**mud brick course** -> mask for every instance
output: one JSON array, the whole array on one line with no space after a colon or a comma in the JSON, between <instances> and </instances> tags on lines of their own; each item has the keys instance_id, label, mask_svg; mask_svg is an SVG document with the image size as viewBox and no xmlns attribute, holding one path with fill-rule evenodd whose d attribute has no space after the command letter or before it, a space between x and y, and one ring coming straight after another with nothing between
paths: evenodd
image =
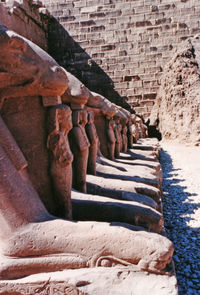
<instances>
[{"instance_id":1,"label":"mud brick course","mask_svg":"<svg viewBox=\"0 0 200 295\"><path fill-rule=\"evenodd\" d=\"M159 85L159 80L165 64L172 57L174 49L177 49L182 41L200 32L200 23L199 19L200 9L200 5L199 1L189 0L157 0L153 1L147 0L92 0L58 1L44 0L43 2L49 10L65 29L70 34L64 34L62 27L56 28L54 21L51 21L49 29L49 46L50 54L59 62L86 84L90 89L102 94L116 103L120 103L122 97L132 105L138 114L143 114L146 118L150 113Z\"/></svg>"}]
</instances>

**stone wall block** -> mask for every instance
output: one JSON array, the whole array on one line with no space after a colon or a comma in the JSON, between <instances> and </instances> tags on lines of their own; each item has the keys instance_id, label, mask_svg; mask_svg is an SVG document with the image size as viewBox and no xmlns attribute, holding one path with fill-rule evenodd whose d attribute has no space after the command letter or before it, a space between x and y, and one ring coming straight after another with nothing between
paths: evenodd
<instances>
[{"instance_id":1,"label":"stone wall block","mask_svg":"<svg viewBox=\"0 0 200 295\"><path fill-rule=\"evenodd\" d=\"M187 38L200 33L200 23L199 19L200 11L200 4L196 1L191 0L185 1L176 0L172 1L148 0L100 0L58 1L43 0L51 14L57 18L73 38L77 45L65 47L72 59L73 67L79 78L82 77L82 72L79 72L80 66L80 60L73 59L73 52L76 52L79 45L91 59L93 58L99 67L101 79L94 82L93 89L100 92L105 96L105 89L106 85L101 85L101 81L107 76L112 80L117 89L119 95L127 97L129 102L133 104L133 96L138 96L136 104L140 102L144 105L147 100L153 101L158 90L160 81L159 81L163 66L172 58L174 52ZM137 106L137 111L148 112L143 114L146 118L152 103L147 102L148 108ZM63 65L63 58L59 56L54 56L62 65L67 67L69 63L66 58ZM84 74L84 83L90 83L86 86L92 85L92 80ZM147 93L151 95L146 99ZM112 101L115 96L113 91ZM55 50L55 52L60 52L60 50ZM124 88L125 86L126 81L127 89Z\"/></svg>"}]
</instances>

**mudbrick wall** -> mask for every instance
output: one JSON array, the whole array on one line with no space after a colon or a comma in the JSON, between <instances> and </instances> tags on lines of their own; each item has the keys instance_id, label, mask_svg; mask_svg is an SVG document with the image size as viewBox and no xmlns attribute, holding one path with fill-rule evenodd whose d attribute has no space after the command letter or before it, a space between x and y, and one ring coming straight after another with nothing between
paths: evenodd
<instances>
[{"instance_id":1,"label":"mudbrick wall","mask_svg":"<svg viewBox=\"0 0 200 295\"><path fill-rule=\"evenodd\" d=\"M169 140L176 140L182 143L200 145L200 95L199 91L200 85L200 35L198 35L185 41L180 47L169 63L165 66L161 80L161 84L150 117L151 125L156 125L155 122L159 123L158 126L163 138Z\"/></svg>"},{"instance_id":2,"label":"mudbrick wall","mask_svg":"<svg viewBox=\"0 0 200 295\"><path fill-rule=\"evenodd\" d=\"M24 1L20 0L14 1L16 0L0 0L0 20L5 26L27 38L45 50L47 50L47 39L48 17L48 11L41 2L34 0Z\"/></svg>"},{"instance_id":3,"label":"mudbrick wall","mask_svg":"<svg viewBox=\"0 0 200 295\"><path fill-rule=\"evenodd\" d=\"M49 46L50 54L59 61L60 64L64 66L86 84L90 89L100 93L112 100L119 103L121 96L134 107L137 113L143 114L145 117L149 116L159 85L159 80L164 66L170 59L174 51L180 44L183 40L200 32L200 1L194 0L86 0L43 0L43 2L51 13L58 20L62 26L56 28L55 22L52 18L50 25ZM68 33L64 32L64 28Z\"/></svg>"}]
</instances>

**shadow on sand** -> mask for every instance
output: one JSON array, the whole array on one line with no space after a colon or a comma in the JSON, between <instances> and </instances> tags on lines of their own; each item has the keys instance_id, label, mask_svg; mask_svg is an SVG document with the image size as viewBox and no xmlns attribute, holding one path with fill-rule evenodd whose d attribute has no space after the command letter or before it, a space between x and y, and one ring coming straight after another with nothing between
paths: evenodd
<instances>
[{"instance_id":1,"label":"shadow on sand","mask_svg":"<svg viewBox=\"0 0 200 295\"><path fill-rule=\"evenodd\" d=\"M165 223L165 227L167 232L168 238L174 242L175 251L174 255L174 259L178 282L179 290L179 295L191 294L195 295L199 294L200 286L200 258L199 241L200 229L196 227L192 227L188 225L188 222L192 220L191 214L193 214L196 209L200 208L200 203L192 203L187 198L194 198L198 194L187 192L188 188L184 185L184 179L177 178L181 169L175 169L173 166L172 160L170 156L166 151L162 150L161 153L161 163L164 177L163 182L163 207Z\"/></svg>"}]
</instances>

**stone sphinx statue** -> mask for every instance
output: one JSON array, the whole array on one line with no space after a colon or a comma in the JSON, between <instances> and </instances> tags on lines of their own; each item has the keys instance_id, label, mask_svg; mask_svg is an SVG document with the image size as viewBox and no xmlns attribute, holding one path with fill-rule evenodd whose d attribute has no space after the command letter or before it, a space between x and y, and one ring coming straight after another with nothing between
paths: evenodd
<instances>
[{"instance_id":1,"label":"stone sphinx statue","mask_svg":"<svg viewBox=\"0 0 200 295\"><path fill-rule=\"evenodd\" d=\"M96 162L98 147L99 142L97 134L96 129L94 122L94 113L90 111L89 113L88 111L88 121L85 127L86 133L90 143L88 160L87 171L88 174L96 175Z\"/></svg>"},{"instance_id":2,"label":"stone sphinx statue","mask_svg":"<svg viewBox=\"0 0 200 295\"><path fill-rule=\"evenodd\" d=\"M86 110L73 110L72 115L73 128L72 129L69 134L70 147L74 156L73 165L73 182L72 187L84 193L86 193L86 181L87 165L88 161L89 149L90 144L87 137L85 130L85 126L87 122L87 120L88 114Z\"/></svg>"},{"instance_id":3,"label":"stone sphinx statue","mask_svg":"<svg viewBox=\"0 0 200 295\"><path fill-rule=\"evenodd\" d=\"M35 87L38 87L37 92L39 95L42 91L43 96L54 96L61 95L66 88L66 84L67 78L63 69L48 55L41 49L29 40L22 38L17 34L8 30L0 23L0 40L1 48L0 55L1 67L0 71L1 77L0 91L1 103L5 97L14 97L26 94L28 96L35 95ZM48 83L49 79L51 79L52 83ZM20 64L18 63L20 58Z\"/></svg>"},{"instance_id":4,"label":"stone sphinx statue","mask_svg":"<svg viewBox=\"0 0 200 295\"><path fill-rule=\"evenodd\" d=\"M117 117L115 120L115 125L114 132L116 140L115 145L115 158L119 158L120 157L120 153L122 149L122 136L121 132L122 130L122 125L120 123L120 119Z\"/></svg>"},{"instance_id":5,"label":"stone sphinx statue","mask_svg":"<svg viewBox=\"0 0 200 295\"><path fill-rule=\"evenodd\" d=\"M148 127L143 123L143 119L139 117L138 116L136 120L138 123L141 131L140 132L140 138L146 138L148 135Z\"/></svg>"},{"instance_id":6,"label":"stone sphinx statue","mask_svg":"<svg viewBox=\"0 0 200 295\"><path fill-rule=\"evenodd\" d=\"M132 116L132 120L135 126L135 130L136 129L134 133L135 133L136 141L141 138L146 138L148 135L148 130L147 126L143 123L143 121L139 116L133 115Z\"/></svg>"},{"instance_id":7,"label":"stone sphinx statue","mask_svg":"<svg viewBox=\"0 0 200 295\"><path fill-rule=\"evenodd\" d=\"M62 270L68 268L78 268L121 265L131 267L136 264L139 269L156 272L161 272L170 261L173 253L173 245L168 239L160 235L142 230L127 224L94 222L77 222L59 219L48 212L41 200L29 176L30 171L29 162L23 155L24 146L20 147L21 141L16 142L15 138L16 134L12 133L1 118L0 123L0 217L1 224L0 231L0 279L13 279L40 272L46 272ZM2 101L10 97L17 102L19 95L24 97L25 101L30 102L29 95L44 96L56 97L62 95L68 85L68 80L66 75L56 62L43 51L31 42L1 26L0 31L0 97ZM58 132L64 141L65 134L66 123L62 116L57 122L58 126L49 129L49 136L48 143L54 158L57 154L57 149L67 147L60 142L54 146L54 140L52 132ZM67 109L62 106L54 109L59 109L63 115ZM70 153L62 158L70 163ZM86 115L82 111L80 118L84 123ZM79 121L77 115L75 110L75 122ZM32 120L32 128L35 129L35 122ZM13 64L8 62L14 60ZM47 147L44 142L44 149ZM31 108L31 104L26 107Z\"/></svg>"},{"instance_id":8,"label":"stone sphinx statue","mask_svg":"<svg viewBox=\"0 0 200 295\"><path fill-rule=\"evenodd\" d=\"M107 99L101 95L93 92L91 92L87 103L87 108L91 108L93 111L95 115L95 124L97 132L98 137L100 142L100 150L102 154L112 160L114 159L115 139L114 130L113 132L114 126L114 124L113 117L116 111L116 109L113 103L112 103Z\"/></svg>"},{"instance_id":9,"label":"stone sphinx statue","mask_svg":"<svg viewBox=\"0 0 200 295\"><path fill-rule=\"evenodd\" d=\"M136 143L137 143L137 142L139 138L138 123L137 125L136 119L136 115L134 114L132 114L131 119L132 122L131 129L133 137L133 142Z\"/></svg>"},{"instance_id":10,"label":"stone sphinx statue","mask_svg":"<svg viewBox=\"0 0 200 295\"><path fill-rule=\"evenodd\" d=\"M127 152L128 144L132 147L132 142L131 144L132 138L132 134L128 133L128 129L129 123L131 119L131 116L130 112L122 108L120 108L121 114L122 114L121 118L122 130L122 152L126 153Z\"/></svg>"},{"instance_id":11,"label":"stone sphinx statue","mask_svg":"<svg viewBox=\"0 0 200 295\"><path fill-rule=\"evenodd\" d=\"M130 166L122 171L123 166L119 168L117 163L113 161L108 162L100 153L98 153L96 170L97 174L97 177L93 177L87 174L87 192L95 195L93 197L87 194L83 196L73 193L73 207L76 218L85 218L81 220L91 220L92 216L91 212L95 212L94 205L99 213L103 207L107 212L108 208L105 204L107 198L103 198L100 196L108 197L108 196L114 199L129 200L140 202L150 206L154 200L159 203L160 195L158 188L159 185L156 176L154 176L154 170L148 167L135 166L132 170ZM95 94L92 102L92 94L90 97L90 102L91 108L87 107L89 109L93 109L98 122L101 111L96 107L101 107L104 105L105 110L105 100L101 101L99 96ZM125 128L128 121L128 117L126 113L125 114L115 106L115 110L117 110L122 122ZM108 125L110 134L114 140L110 140L113 144L115 140L113 130ZM123 204L118 201L118 205L124 213L127 212L127 217L129 214L124 207L123 209ZM113 213L117 211L115 202L111 199L110 201L113 207ZM102 219L97 220L109 220L109 216L107 217L100 213ZM156 231L159 228L157 221L154 220L157 225L153 227ZM144 220L146 215L143 210L143 216L139 218ZM88 210L85 210L81 203L88 207ZM108 118L107 122L112 123L109 116L107 116ZM139 211L141 211L137 205L138 215L140 215ZM154 202L153 208L157 208ZM120 221L126 221L122 217ZM135 183L138 181L145 184ZM93 209L89 208L92 203ZM100 142L103 143L101 141L103 137L101 135ZM100 100L96 102L96 97ZM97 204L102 207L99 209ZM105 179L107 178L111 178L113 180ZM152 217L150 224L154 218ZM143 194L139 196L138 193ZM134 215L133 211L130 212ZM102 127L102 133L104 131ZM108 139L107 141L107 147L108 145ZM150 195L150 198L146 197ZM147 215L151 215L149 212ZM148 222L147 221L149 227L149 220ZM114 146L113 151L114 153Z\"/></svg>"},{"instance_id":12,"label":"stone sphinx statue","mask_svg":"<svg viewBox=\"0 0 200 295\"><path fill-rule=\"evenodd\" d=\"M119 108L120 113L121 115L120 122L122 126L122 132L121 130L122 138L122 147L121 151L125 153L127 152L128 143L128 139L127 135L128 129L127 125L129 120L130 120L131 115L130 112L122 108Z\"/></svg>"},{"instance_id":13,"label":"stone sphinx statue","mask_svg":"<svg viewBox=\"0 0 200 295\"><path fill-rule=\"evenodd\" d=\"M78 110L83 109L85 104L87 103L88 99L91 94L87 87L82 83L74 76L70 73L63 69L68 79L68 87L62 96L62 102L66 104L70 104L71 109L74 110Z\"/></svg>"},{"instance_id":14,"label":"stone sphinx statue","mask_svg":"<svg viewBox=\"0 0 200 295\"><path fill-rule=\"evenodd\" d=\"M127 146L128 142L127 135L127 125L130 115L130 113L126 110L116 105L115 108L116 108L116 112L114 117L115 121L115 134L116 138L115 153L115 157L118 159L120 156L120 152L127 152Z\"/></svg>"},{"instance_id":15,"label":"stone sphinx statue","mask_svg":"<svg viewBox=\"0 0 200 295\"><path fill-rule=\"evenodd\" d=\"M49 112L48 121L48 133L47 146L51 153L51 174L54 186L54 192L56 200L59 209L58 215L67 219L72 219L71 199L72 179L72 166L73 156L71 152L68 140L68 134L72 127L71 110L68 106L64 105L59 105L50 108Z\"/></svg>"},{"instance_id":16,"label":"stone sphinx statue","mask_svg":"<svg viewBox=\"0 0 200 295\"><path fill-rule=\"evenodd\" d=\"M146 208L140 204L130 203L127 204L123 201L117 201L96 195L95 196L87 194L81 194L73 190L72 193L73 217L78 220L87 220L110 221L117 221L128 222L132 224L145 224L147 228L151 229L152 231L159 232L162 228L163 223L161 214L157 212L150 208ZM74 177L78 178L77 184L80 178L85 184L86 178L86 170L82 165L86 167L85 162L87 159L87 155L83 156L79 154L81 153L73 150L74 156L77 162L78 168L83 167L79 172L75 169ZM77 122L81 123L82 120L80 120L82 113L87 114L86 110L73 110L73 115L81 116L76 118ZM91 139L91 143L96 136L95 127L91 129L92 126L89 125L89 135ZM80 135L76 139L71 135L71 143L76 145L76 142L81 143L82 138L79 133L76 134ZM93 155L93 167L95 167L95 173L96 171L96 164L95 162L97 153L95 152ZM83 134L85 124L82 124L81 128ZM87 175L87 179L91 180L90 179L91 175ZM96 182L93 179L94 187ZM121 182L120 185L125 187L127 183L123 186ZM79 190L80 185L76 187ZM90 111L88 114L94 113ZM102 191L105 190L102 186ZM129 198L131 193L129 191ZM108 207L108 200L110 205ZM76 127L79 126L75 123ZM92 123L93 121L93 115L92 117ZM115 193L114 189L112 193ZM86 121L86 118L83 120ZM99 177L97 180L99 181Z\"/></svg>"},{"instance_id":17,"label":"stone sphinx statue","mask_svg":"<svg viewBox=\"0 0 200 295\"><path fill-rule=\"evenodd\" d=\"M72 110L72 119L73 127L69 134L70 147L74 156L73 162L72 167L73 165L73 180L72 187L82 192L86 193L86 176L89 151L90 144L87 137L85 130L85 126L88 121L88 114L84 107L91 93L83 83L82 83L75 77L69 72L65 71L68 78L68 87L65 92L62 96L62 102L65 104L69 104Z\"/></svg>"},{"instance_id":18,"label":"stone sphinx statue","mask_svg":"<svg viewBox=\"0 0 200 295\"><path fill-rule=\"evenodd\" d=\"M152 164L152 165L145 162L145 166L147 164L147 168L145 167L146 173L143 169L142 164L140 168L140 163L134 168L130 167L129 163L126 165L111 160L115 160L114 156L115 138L113 129L114 123L111 116L117 117L118 121L122 122L123 126L125 127L131 117L130 113L109 102L102 96L92 92L90 96L87 103L87 107L91 107L95 114L95 123L100 143L100 152L98 152L97 162L98 162L96 170L98 176L108 177L134 181L137 180L147 184L152 184L157 187L158 183L155 177L152 181L152 172L154 175L154 166L157 166ZM154 190L154 188L150 189L147 186L145 191L144 186L140 191L144 191L157 199L158 194L156 190L152 193L148 192ZM123 187L125 191L126 183L118 181L118 185ZM89 187L89 191L88 192L92 193L93 188ZM141 174L139 178L135 177L137 173ZM133 183L133 188L140 190ZM102 112L107 113L107 116L102 115ZM134 161L129 161L132 165ZM141 177L142 174L145 177ZM100 109L102 107L103 111ZM108 152L110 149L110 153ZM89 179L89 175L87 178ZM121 133L120 136L121 139Z\"/></svg>"},{"instance_id":19,"label":"stone sphinx statue","mask_svg":"<svg viewBox=\"0 0 200 295\"><path fill-rule=\"evenodd\" d=\"M128 145L127 132L127 126L124 126L122 129L122 152L125 152L126 154Z\"/></svg>"},{"instance_id":20,"label":"stone sphinx statue","mask_svg":"<svg viewBox=\"0 0 200 295\"><path fill-rule=\"evenodd\" d=\"M129 149L133 148L133 140L132 125L132 121L133 120L129 119L127 125L127 135L128 141L127 146Z\"/></svg>"},{"instance_id":21,"label":"stone sphinx statue","mask_svg":"<svg viewBox=\"0 0 200 295\"><path fill-rule=\"evenodd\" d=\"M112 117L111 119L109 116L106 116L106 127L107 143L108 159L113 160L114 160L115 156L116 140L115 132L114 131L115 126L115 122Z\"/></svg>"}]
</instances>

